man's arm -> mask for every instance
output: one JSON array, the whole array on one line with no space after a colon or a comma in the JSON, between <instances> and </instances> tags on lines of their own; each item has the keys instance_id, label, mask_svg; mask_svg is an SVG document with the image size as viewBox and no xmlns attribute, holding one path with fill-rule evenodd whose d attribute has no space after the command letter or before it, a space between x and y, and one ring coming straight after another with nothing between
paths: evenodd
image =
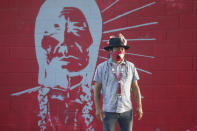
<instances>
[{"instance_id":1,"label":"man's arm","mask_svg":"<svg viewBox=\"0 0 197 131\"><path fill-rule=\"evenodd\" d=\"M138 115L138 120L140 120L141 119L143 115L142 104L141 99L141 95L140 88L139 88L137 80L133 82L131 87L132 87L134 97L137 104L136 112L135 115Z\"/></svg>"},{"instance_id":2,"label":"man's arm","mask_svg":"<svg viewBox=\"0 0 197 131\"><path fill-rule=\"evenodd\" d=\"M96 82L95 81L94 87L95 85L94 94L94 99L96 111L96 115L97 119L102 120L103 116L103 112L100 106L100 96L102 85L100 83Z\"/></svg>"}]
</instances>

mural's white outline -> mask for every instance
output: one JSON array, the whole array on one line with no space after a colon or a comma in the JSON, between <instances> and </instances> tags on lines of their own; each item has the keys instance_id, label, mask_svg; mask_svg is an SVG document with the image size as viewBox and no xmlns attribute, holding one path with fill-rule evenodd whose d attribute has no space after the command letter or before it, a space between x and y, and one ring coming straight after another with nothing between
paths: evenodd
<instances>
[{"instance_id":1,"label":"mural's white outline","mask_svg":"<svg viewBox=\"0 0 197 131\"><path fill-rule=\"evenodd\" d=\"M157 39L155 38L139 38L135 39L127 39L127 41L153 41ZM102 40L102 42L108 42L110 40Z\"/></svg>"},{"instance_id":2,"label":"mural's white outline","mask_svg":"<svg viewBox=\"0 0 197 131\"><path fill-rule=\"evenodd\" d=\"M117 3L118 2L120 1L118 0L117 0L111 4L106 8L101 11L101 13L105 12L107 10Z\"/></svg>"},{"instance_id":3,"label":"mural's white outline","mask_svg":"<svg viewBox=\"0 0 197 131\"><path fill-rule=\"evenodd\" d=\"M31 89L26 89L26 90L15 93L12 93L11 96L20 96L20 95L28 93L29 94L35 92L41 88L41 86L37 86L39 87L29 88Z\"/></svg>"},{"instance_id":4,"label":"mural's white outline","mask_svg":"<svg viewBox=\"0 0 197 131\"><path fill-rule=\"evenodd\" d=\"M127 39L127 41L153 41L158 39L155 38L140 38L136 39Z\"/></svg>"},{"instance_id":5,"label":"mural's white outline","mask_svg":"<svg viewBox=\"0 0 197 131\"><path fill-rule=\"evenodd\" d=\"M151 25L158 24L158 22L150 22L142 24L126 27L118 28L119 29L114 29L102 32L105 33L103 34L109 33L121 31L129 29L139 28L140 27L147 26Z\"/></svg>"},{"instance_id":6,"label":"mural's white outline","mask_svg":"<svg viewBox=\"0 0 197 131\"><path fill-rule=\"evenodd\" d=\"M129 53L126 52L125 54L138 56L141 57L145 57L153 59L156 57L152 56L144 55L141 54Z\"/></svg>"},{"instance_id":7,"label":"mural's white outline","mask_svg":"<svg viewBox=\"0 0 197 131\"><path fill-rule=\"evenodd\" d=\"M106 24L110 22L120 18L124 16L139 10L152 5L156 4L156 2L151 2L153 3L150 3L141 7L134 9L123 14L117 16L111 19L104 22L104 24Z\"/></svg>"},{"instance_id":8,"label":"mural's white outline","mask_svg":"<svg viewBox=\"0 0 197 131\"><path fill-rule=\"evenodd\" d=\"M138 68L136 67L137 70L144 72L150 75L152 75L152 73L146 70L144 70L140 68Z\"/></svg>"}]
</instances>

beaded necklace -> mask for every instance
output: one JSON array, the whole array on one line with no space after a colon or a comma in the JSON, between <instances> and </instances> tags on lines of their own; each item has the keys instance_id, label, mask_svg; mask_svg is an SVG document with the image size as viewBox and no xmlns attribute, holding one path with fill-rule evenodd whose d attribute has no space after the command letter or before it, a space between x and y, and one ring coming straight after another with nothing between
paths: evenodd
<instances>
[{"instance_id":1,"label":"beaded necklace","mask_svg":"<svg viewBox=\"0 0 197 131\"><path fill-rule=\"evenodd\" d=\"M123 69L125 65L126 64L122 64L121 67L120 77L118 80L118 77L116 73L112 63L110 63L112 70L113 73L115 77L118 82L118 96L121 96L122 93L121 88L121 81L123 74Z\"/></svg>"}]
</instances>

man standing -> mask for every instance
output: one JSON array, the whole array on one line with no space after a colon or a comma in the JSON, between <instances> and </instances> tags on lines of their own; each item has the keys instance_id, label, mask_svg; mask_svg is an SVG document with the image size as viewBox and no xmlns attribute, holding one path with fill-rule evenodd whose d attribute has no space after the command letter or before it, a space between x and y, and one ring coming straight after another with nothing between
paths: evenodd
<instances>
[{"instance_id":1,"label":"man standing","mask_svg":"<svg viewBox=\"0 0 197 131\"><path fill-rule=\"evenodd\" d=\"M136 111L136 115L138 115L138 121L142 118L143 113L142 109L141 96L140 90L138 84L139 77L136 69L133 63L129 62L124 59L125 54L125 50L129 49L129 46L127 46L127 41L121 33L118 37L114 37L110 38L108 46L103 48L110 53L110 58L106 61L98 65L95 75L94 80L95 83L94 98L96 110L96 116L98 119L103 121L103 131L115 131L116 126L118 121L121 131L131 131L132 129L133 118L131 98L131 92L133 89L133 93L137 106ZM103 109L101 109L100 102L100 95L101 89L103 94Z\"/></svg>"}]
</instances>

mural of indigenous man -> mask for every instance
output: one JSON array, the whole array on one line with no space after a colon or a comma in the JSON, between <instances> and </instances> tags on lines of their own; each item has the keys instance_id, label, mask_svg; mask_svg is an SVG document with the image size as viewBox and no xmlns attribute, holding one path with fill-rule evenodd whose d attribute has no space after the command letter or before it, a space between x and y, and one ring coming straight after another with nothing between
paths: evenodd
<instances>
[{"instance_id":1,"label":"mural of indigenous man","mask_svg":"<svg viewBox=\"0 0 197 131\"><path fill-rule=\"evenodd\" d=\"M36 55L39 67L38 82L39 86L34 88L11 94L14 96L18 96L27 93L38 91L39 113L40 120L38 121L38 125L42 131L49 127L55 130L57 126L62 127L68 126L73 130L77 130L81 126L85 125L87 130L95 130L92 125L93 119L93 115L89 112L92 110L93 102L91 98L91 85L98 55L102 32L102 20L99 8L94 0L46 0L41 7L35 23L35 34L34 32L35 41Z\"/></svg>"}]
</instances>

